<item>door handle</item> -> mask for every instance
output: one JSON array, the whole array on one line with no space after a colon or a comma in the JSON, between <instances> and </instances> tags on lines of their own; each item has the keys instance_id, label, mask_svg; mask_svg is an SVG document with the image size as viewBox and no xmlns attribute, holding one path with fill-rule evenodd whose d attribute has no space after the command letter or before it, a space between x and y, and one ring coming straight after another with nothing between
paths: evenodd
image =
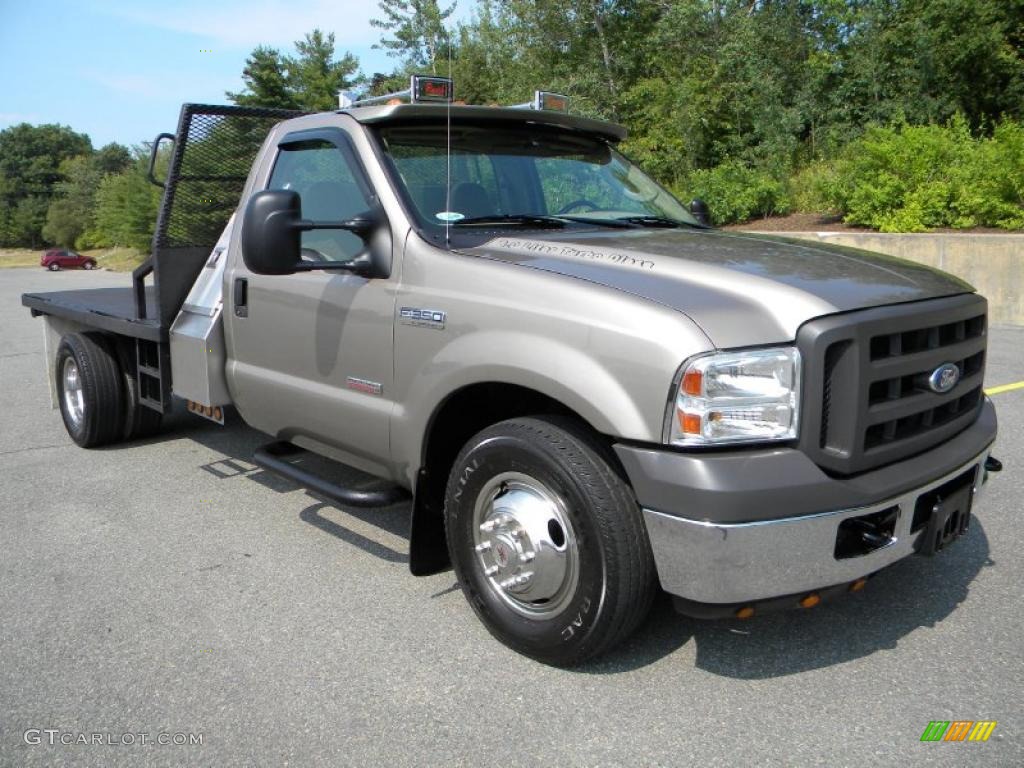
<instances>
[{"instance_id":1,"label":"door handle","mask_svg":"<svg viewBox=\"0 0 1024 768\"><path fill-rule=\"evenodd\" d=\"M234 313L236 317L248 317L248 283L246 278L236 278L234 283L233 300Z\"/></svg>"}]
</instances>

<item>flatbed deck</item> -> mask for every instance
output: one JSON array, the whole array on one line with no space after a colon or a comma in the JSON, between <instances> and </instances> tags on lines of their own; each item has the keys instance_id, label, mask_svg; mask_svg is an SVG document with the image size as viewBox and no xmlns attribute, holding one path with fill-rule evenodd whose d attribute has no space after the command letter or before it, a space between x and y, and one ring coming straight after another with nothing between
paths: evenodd
<instances>
[{"instance_id":1,"label":"flatbed deck","mask_svg":"<svg viewBox=\"0 0 1024 768\"><path fill-rule=\"evenodd\" d=\"M151 287L146 288L147 319L136 318L133 288L127 287L85 289L22 294L22 304L30 309L33 316L46 315L67 319L92 327L131 337L157 342L167 342L169 333L159 325L155 293Z\"/></svg>"}]
</instances>

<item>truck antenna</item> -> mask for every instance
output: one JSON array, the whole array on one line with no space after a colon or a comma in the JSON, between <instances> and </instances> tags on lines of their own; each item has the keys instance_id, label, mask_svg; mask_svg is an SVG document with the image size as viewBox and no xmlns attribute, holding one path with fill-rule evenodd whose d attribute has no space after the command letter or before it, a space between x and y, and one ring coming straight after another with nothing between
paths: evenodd
<instances>
[{"instance_id":1,"label":"truck antenna","mask_svg":"<svg viewBox=\"0 0 1024 768\"><path fill-rule=\"evenodd\" d=\"M451 37L449 31L445 30L448 61L448 76L452 90L446 104L446 194L445 209L446 213L451 211L451 109L454 96ZM451 216L445 215L445 242L447 250L451 250L450 234L451 224Z\"/></svg>"}]
</instances>

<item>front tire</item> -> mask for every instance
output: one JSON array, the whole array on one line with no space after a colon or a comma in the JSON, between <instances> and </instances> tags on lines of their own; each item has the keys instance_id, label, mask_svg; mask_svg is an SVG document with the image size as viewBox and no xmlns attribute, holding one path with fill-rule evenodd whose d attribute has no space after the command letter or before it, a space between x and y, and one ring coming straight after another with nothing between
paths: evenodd
<instances>
[{"instance_id":1,"label":"front tire","mask_svg":"<svg viewBox=\"0 0 1024 768\"><path fill-rule=\"evenodd\" d=\"M96 447L121 439L125 412L124 390L122 374L115 352L101 333L84 332L65 335L58 346L55 369L58 397L62 416L69 435L75 443L84 448Z\"/></svg>"},{"instance_id":2,"label":"front tire","mask_svg":"<svg viewBox=\"0 0 1024 768\"><path fill-rule=\"evenodd\" d=\"M52 263L47 267L51 271L60 271L61 269L60 265L56 263Z\"/></svg>"},{"instance_id":3,"label":"front tire","mask_svg":"<svg viewBox=\"0 0 1024 768\"><path fill-rule=\"evenodd\" d=\"M455 461L447 488L445 508L446 533L452 563L466 598L489 631L510 648L548 664L571 667L603 653L629 636L648 613L655 590L653 559L638 505L627 483L615 472L596 438L570 421L523 418L505 421L485 429L470 440Z\"/></svg>"},{"instance_id":4,"label":"front tire","mask_svg":"<svg viewBox=\"0 0 1024 768\"><path fill-rule=\"evenodd\" d=\"M86 270L92 270L96 268L97 264L93 261L88 261L83 264L83 268Z\"/></svg>"}]
</instances>

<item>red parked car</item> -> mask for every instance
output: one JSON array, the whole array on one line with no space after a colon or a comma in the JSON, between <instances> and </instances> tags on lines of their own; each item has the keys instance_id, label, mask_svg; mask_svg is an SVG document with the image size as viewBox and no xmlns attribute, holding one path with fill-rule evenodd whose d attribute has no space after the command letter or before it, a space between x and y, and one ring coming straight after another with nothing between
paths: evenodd
<instances>
[{"instance_id":1,"label":"red parked car","mask_svg":"<svg viewBox=\"0 0 1024 768\"><path fill-rule=\"evenodd\" d=\"M64 268L75 268L80 267L89 270L96 268L97 262L93 258L85 256L71 250L59 249L52 249L45 252L41 258L41 266L52 271L58 271Z\"/></svg>"}]
</instances>

